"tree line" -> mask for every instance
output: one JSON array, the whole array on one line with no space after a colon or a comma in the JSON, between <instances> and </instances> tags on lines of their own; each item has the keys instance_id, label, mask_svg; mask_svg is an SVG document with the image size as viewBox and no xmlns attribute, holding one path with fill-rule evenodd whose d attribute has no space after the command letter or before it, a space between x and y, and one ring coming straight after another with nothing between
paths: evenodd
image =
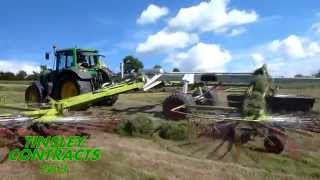
<instances>
[{"instance_id":1,"label":"tree line","mask_svg":"<svg viewBox=\"0 0 320 180\"><path fill-rule=\"evenodd\" d=\"M312 76L317 77L315 78L320 78L320 69L318 72L313 74ZM311 77L309 76L305 76L301 74L296 74L295 77L298 78L307 77Z\"/></svg>"},{"instance_id":2,"label":"tree line","mask_svg":"<svg viewBox=\"0 0 320 180\"><path fill-rule=\"evenodd\" d=\"M123 59L124 67L124 72L127 73L134 72L138 72L139 69L143 69L144 67L144 65L139 59L132 56L127 56ZM153 69L161 69L162 67L162 66L158 64L153 66ZM181 71L177 68L173 68L172 72L179 72Z\"/></svg>"},{"instance_id":3,"label":"tree line","mask_svg":"<svg viewBox=\"0 0 320 180\"><path fill-rule=\"evenodd\" d=\"M39 79L41 73L34 71L30 74L27 74L25 71L21 70L20 71L16 73L10 72L6 72L0 71L0 80L35 80ZM126 56L123 60L124 65L124 69L125 73L128 73L133 71L137 72L139 69L143 69L144 67L143 63L137 58L136 58L132 56ZM320 78L320 69L317 73L313 74L314 77ZM43 71L47 70L46 66L43 65L42 64L40 68L42 72ZM156 69L163 68L159 65L154 65L153 68ZM307 77L301 74L298 74L294 76L298 78L301 77ZM177 68L173 68L172 71L173 72L179 72L181 71Z\"/></svg>"},{"instance_id":4,"label":"tree line","mask_svg":"<svg viewBox=\"0 0 320 180\"><path fill-rule=\"evenodd\" d=\"M30 73L29 76L25 71L21 70L20 71L16 73L10 72L4 72L0 71L0 80L37 80L39 77L40 73L33 71L31 75Z\"/></svg>"},{"instance_id":5,"label":"tree line","mask_svg":"<svg viewBox=\"0 0 320 180\"><path fill-rule=\"evenodd\" d=\"M40 76L41 72L48 70L46 69L48 68L44 65L41 65L40 68L40 73L35 71L34 70L31 74L27 74L26 71L20 70L20 71L16 73L10 72L4 72L0 71L0 80L38 80ZM139 59L132 56L126 56L123 60L124 65L124 69L125 73L129 73L133 71L134 72L138 72L139 69L143 69L144 68L144 64ZM159 65L154 65L153 68L156 69L163 68ZM177 68L173 68L172 72L179 72L181 71Z\"/></svg>"}]
</instances>

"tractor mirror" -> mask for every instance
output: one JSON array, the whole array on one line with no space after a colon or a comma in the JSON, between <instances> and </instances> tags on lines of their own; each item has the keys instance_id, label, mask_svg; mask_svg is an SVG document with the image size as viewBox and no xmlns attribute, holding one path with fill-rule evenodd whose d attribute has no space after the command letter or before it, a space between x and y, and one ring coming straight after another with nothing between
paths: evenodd
<instances>
[{"instance_id":1,"label":"tractor mirror","mask_svg":"<svg viewBox=\"0 0 320 180\"><path fill-rule=\"evenodd\" d=\"M45 59L48 60L49 60L49 53L47 51L45 54Z\"/></svg>"}]
</instances>

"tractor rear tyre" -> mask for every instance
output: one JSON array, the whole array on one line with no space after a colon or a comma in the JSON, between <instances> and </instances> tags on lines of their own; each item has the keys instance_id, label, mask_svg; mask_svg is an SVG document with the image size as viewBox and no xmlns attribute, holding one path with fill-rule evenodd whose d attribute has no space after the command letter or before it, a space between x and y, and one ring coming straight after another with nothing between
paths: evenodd
<instances>
[{"instance_id":1,"label":"tractor rear tyre","mask_svg":"<svg viewBox=\"0 0 320 180\"><path fill-rule=\"evenodd\" d=\"M264 141L264 145L265 149L267 152L272 153L279 154L284 150L285 144L282 139L275 135L270 135L266 137Z\"/></svg>"},{"instance_id":2,"label":"tractor rear tyre","mask_svg":"<svg viewBox=\"0 0 320 180\"><path fill-rule=\"evenodd\" d=\"M25 92L25 101L27 105L36 105L44 102L44 97L43 92L44 88L43 87L40 83L41 82L35 82L27 88Z\"/></svg>"},{"instance_id":3,"label":"tractor rear tyre","mask_svg":"<svg viewBox=\"0 0 320 180\"><path fill-rule=\"evenodd\" d=\"M195 105L195 103L193 97L190 95L179 92L166 98L163 103L163 112L164 116L168 119L175 120L181 120L186 118L186 114L184 113L191 113L189 112L191 111L186 108L178 108L180 109L176 110L180 112L176 112L172 111L172 109L185 104L188 105Z\"/></svg>"},{"instance_id":4,"label":"tractor rear tyre","mask_svg":"<svg viewBox=\"0 0 320 180\"><path fill-rule=\"evenodd\" d=\"M56 89L58 99L64 99L79 95L85 93L91 92L92 90L90 81L82 81L71 77L65 76L61 78L58 87L57 91ZM72 110L85 110L89 108L89 105L87 104L83 104L72 108Z\"/></svg>"},{"instance_id":5,"label":"tractor rear tyre","mask_svg":"<svg viewBox=\"0 0 320 180\"><path fill-rule=\"evenodd\" d=\"M59 82L57 93L58 91L58 99L64 99L82 94L84 93L91 92L92 90L90 81L84 81L78 80L74 78L70 78L70 77L65 76L60 79L60 84Z\"/></svg>"}]
</instances>

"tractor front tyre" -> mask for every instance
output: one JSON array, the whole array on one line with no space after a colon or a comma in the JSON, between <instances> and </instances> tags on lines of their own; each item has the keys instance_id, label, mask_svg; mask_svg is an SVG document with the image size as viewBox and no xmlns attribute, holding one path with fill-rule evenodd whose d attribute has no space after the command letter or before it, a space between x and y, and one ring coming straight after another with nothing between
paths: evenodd
<instances>
[{"instance_id":1,"label":"tractor front tyre","mask_svg":"<svg viewBox=\"0 0 320 180\"><path fill-rule=\"evenodd\" d=\"M176 108L183 105L195 105L195 103L193 98L191 95L182 93L176 93L166 98L163 103L163 112L164 116L168 119L175 120L180 120L185 119L187 114L191 112L190 111L188 108L184 107L179 108L174 111L174 108Z\"/></svg>"},{"instance_id":2,"label":"tractor front tyre","mask_svg":"<svg viewBox=\"0 0 320 180\"><path fill-rule=\"evenodd\" d=\"M43 87L40 83L41 82L36 82L32 83L25 91L25 100L26 104L31 106L35 105L39 105L39 104L44 102L43 92L44 88Z\"/></svg>"}]
</instances>

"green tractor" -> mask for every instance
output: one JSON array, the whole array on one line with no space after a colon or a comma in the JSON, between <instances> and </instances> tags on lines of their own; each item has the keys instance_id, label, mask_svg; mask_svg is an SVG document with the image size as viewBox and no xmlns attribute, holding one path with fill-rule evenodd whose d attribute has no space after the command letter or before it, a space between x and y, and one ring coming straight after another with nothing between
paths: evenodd
<instances>
[{"instance_id":1,"label":"green tractor","mask_svg":"<svg viewBox=\"0 0 320 180\"><path fill-rule=\"evenodd\" d=\"M25 100L27 104L38 104L46 103L50 97L56 100L64 99L84 93L86 93L94 91L113 84L114 73L104 65L103 60L104 56L100 54L97 50L91 49L72 48L64 49L57 49L53 46L54 58L53 69L41 71L39 80L32 83L25 91ZM117 95L111 97L107 97L94 103L100 105L112 106L117 101L118 97ZM49 53L46 53L46 59L49 60Z\"/></svg>"}]
</instances>

